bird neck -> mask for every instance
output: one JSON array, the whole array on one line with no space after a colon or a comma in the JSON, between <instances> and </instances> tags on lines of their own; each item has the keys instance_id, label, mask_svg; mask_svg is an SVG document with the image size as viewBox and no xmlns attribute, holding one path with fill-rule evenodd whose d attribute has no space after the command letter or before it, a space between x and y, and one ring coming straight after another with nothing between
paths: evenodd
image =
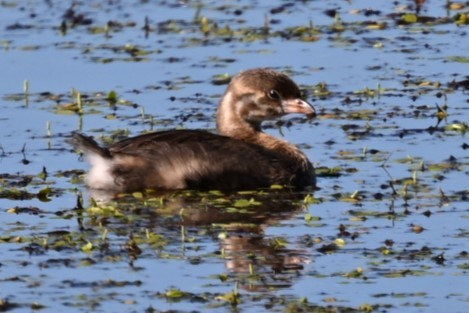
<instances>
[{"instance_id":1,"label":"bird neck","mask_svg":"<svg viewBox=\"0 0 469 313\"><path fill-rule=\"evenodd\" d=\"M249 138L254 137L261 131L260 122L254 122L246 120L243 116L243 109L247 106L245 102L250 100L246 98L240 99L235 97L232 92L228 91L224 94L217 112L217 128L220 134L230 137L242 140L250 141Z\"/></svg>"},{"instance_id":2,"label":"bird neck","mask_svg":"<svg viewBox=\"0 0 469 313\"><path fill-rule=\"evenodd\" d=\"M257 121L248 121L242 117L242 111L240 112L235 108L243 108L244 106L239 105L236 101L246 101L246 99L233 99L233 95L228 91L224 96L219 107L217 114L217 127L220 134L228 137L259 145L283 155L288 158L291 158L305 164L309 164L308 158L294 145L284 140L262 132L261 127L261 123Z\"/></svg>"}]
</instances>

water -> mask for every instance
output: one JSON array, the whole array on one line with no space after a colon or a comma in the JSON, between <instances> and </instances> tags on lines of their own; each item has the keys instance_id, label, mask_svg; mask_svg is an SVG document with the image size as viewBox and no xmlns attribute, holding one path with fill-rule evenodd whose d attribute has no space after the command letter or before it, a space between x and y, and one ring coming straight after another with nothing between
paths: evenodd
<instances>
[{"instance_id":1,"label":"water","mask_svg":"<svg viewBox=\"0 0 469 313\"><path fill-rule=\"evenodd\" d=\"M65 35L60 30L68 2L10 1L0 5L0 67L3 74L0 83L0 284L0 309L16 312L44 307L48 311L106 312L111 311L139 312L146 309L190 311L233 311L227 294L237 290L241 301L236 307L245 312L268 312L331 306L340 310L366 310L368 304L378 311L407 312L464 312L469 298L467 291L467 138L461 128L468 124L468 94L465 88L452 89L449 84L467 79L467 25L457 26L453 19L399 26L391 14L413 11L413 2L337 1L294 2L206 1L194 2L96 1L76 4ZM318 176L320 190L313 193L318 202L303 202L304 195L208 195L186 194L143 200L130 197L97 212L79 176L87 166L66 142L71 131L80 130L101 139L120 129L133 136L144 131L181 127L215 129L213 118L219 98L227 86L211 84L216 75L265 66L288 71L320 113L317 119L308 123L294 116L283 119L294 123L279 130L270 122L266 131L300 145L317 167L340 167L340 177ZM467 7L456 12L434 1L423 4L422 16L445 18L468 13ZM313 42L293 36L290 27L308 26L311 21ZM237 200L253 197L262 203L247 208L248 213L233 209ZM81 93L86 107L83 116L67 109L77 101L73 89ZM323 13L333 9L338 11L346 31L333 31L334 19ZM227 26L234 32L231 40L214 30L214 22L220 30ZM436 106L448 106L448 115L438 123ZM106 99L109 91L117 92L119 103L111 107ZM211 32L206 36L201 31L201 17L207 17ZM319 97L316 84L325 83L330 93ZM387 23L383 30L370 29L369 22ZM379 15L366 15L353 10L381 10ZM80 210L76 203L79 194L83 194L85 210ZM142 28L147 16L151 30L147 38ZM270 34L261 33L267 13ZM184 292L177 297L164 296L175 289ZM113 21L108 36L103 31L107 21ZM79 13L92 24L80 25ZM26 79L29 88L26 96L23 88ZM354 276L357 267L364 272Z\"/></svg>"}]
</instances>

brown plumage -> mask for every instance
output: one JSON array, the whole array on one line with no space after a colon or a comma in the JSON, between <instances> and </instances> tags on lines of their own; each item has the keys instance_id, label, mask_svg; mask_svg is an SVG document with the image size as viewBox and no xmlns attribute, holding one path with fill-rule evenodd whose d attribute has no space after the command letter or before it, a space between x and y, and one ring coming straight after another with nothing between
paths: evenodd
<instances>
[{"instance_id":1,"label":"brown plumage","mask_svg":"<svg viewBox=\"0 0 469 313\"><path fill-rule=\"evenodd\" d=\"M151 133L129 138L113 144L106 148L100 146L91 138L74 132L74 145L84 152L92 167L86 178L87 185L93 189L113 190L125 192L148 189L196 189L245 190L268 187L274 184L280 184L299 189L315 185L314 168L305 155L295 146L285 141L261 132L261 121L273 119L289 113L300 113L313 116L315 112L312 106L300 99L300 91L296 84L285 75L269 69L255 69L242 72L233 78L221 100L217 115L217 125L220 135L200 130L174 130Z\"/></svg>"}]
</instances>

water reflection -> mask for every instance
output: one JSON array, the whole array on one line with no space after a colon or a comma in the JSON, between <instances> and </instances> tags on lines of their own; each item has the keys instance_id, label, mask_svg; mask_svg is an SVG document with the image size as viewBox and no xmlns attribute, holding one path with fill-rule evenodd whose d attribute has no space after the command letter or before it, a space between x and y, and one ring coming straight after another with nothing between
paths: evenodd
<instances>
[{"instance_id":1,"label":"water reflection","mask_svg":"<svg viewBox=\"0 0 469 313\"><path fill-rule=\"evenodd\" d=\"M139 194L114 196L114 200L109 203L109 195L101 194L106 201L100 198L100 206L111 206L118 207L119 211L129 217L132 222L119 218L109 218L109 214L104 218L93 218L89 226L103 225L103 221L120 236L131 237L145 229L158 234L163 234L170 241L180 246L181 238L195 236L198 244L210 246L216 241L216 251L228 272L227 279L237 282L239 287L251 291L265 291L275 288L288 288L299 277L305 263L310 262L311 254L305 249L291 248L286 238L267 236L266 231L269 227L281 224L293 218L305 208L304 200L307 193L281 190L234 193L182 191L167 193L153 193L146 195ZM139 259L140 255L133 255L132 259ZM171 243L163 249L171 249ZM99 195L95 192L91 192L94 197ZM204 257L199 255L194 260Z\"/></svg>"}]
</instances>

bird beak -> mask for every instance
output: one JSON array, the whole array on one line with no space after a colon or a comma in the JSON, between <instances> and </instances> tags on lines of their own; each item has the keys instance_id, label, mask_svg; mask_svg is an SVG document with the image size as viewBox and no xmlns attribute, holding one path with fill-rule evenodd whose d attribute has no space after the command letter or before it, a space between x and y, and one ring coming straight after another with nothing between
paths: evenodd
<instances>
[{"instance_id":1,"label":"bird beak","mask_svg":"<svg viewBox=\"0 0 469 313\"><path fill-rule=\"evenodd\" d=\"M299 113L304 114L311 118L315 116L316 116L316 112L313 106L307 102L303 100L296 98L294 99L283 99L281 103L282 108L285 114L295 113Z\"/></svg>"}]
</instances>

